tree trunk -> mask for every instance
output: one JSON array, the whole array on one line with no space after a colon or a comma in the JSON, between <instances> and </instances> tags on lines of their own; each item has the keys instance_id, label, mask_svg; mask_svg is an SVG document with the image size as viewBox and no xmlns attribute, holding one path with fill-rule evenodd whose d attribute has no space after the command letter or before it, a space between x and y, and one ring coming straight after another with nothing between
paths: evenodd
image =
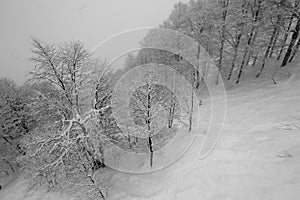
<instances>
[{"instance_id":1,"label":"tree trunk","mask_svg":"<svg viewBox=\"0 0 300 200\"><path fill-rule=\"evenodd\" d=\"M151 106L151 93L150 95L151 89L151 85L148 85L147 100L147 118L146 122L148 131L148 143L150 154L150 167L154 166L153 165L153 141L151 129L151 112L150 114Z\"/></svg>"},{"instance_id":2,"label":"tree trunk","mask_svg":"<svg viewBox=\"0 0 300 200\"><path fill-rule=\"evenodd\" d=\"M244 52L249 55L247 56L246 57L246 61L244 61L244 65L248 65L249 62L254 52L253 48L254 42L255 42L258 30L256 29L259 29L252 25L251 32L250 30L250 35L247 43L248 51ZM258 2L255 0L254 3L255 5L257 2L257 8L255 12L253 14L253 24L254 24L256 24L258 20L259 12L260 14L261 4L262 0L258 0ZM242 69L245 66L241 66Z\"/></svg>"},{"instance_id":3,"label":"tree trunk","mask_svg":"<svg viewBox=\"0 0 300 200\"><path fill-rule=\"evenodd\" d=\"M92 176L88 176L90 180L95 187L97 191L103 200L104 198L105 200L105 197L103 193L99 187L97 186L96 182L93 178Z\"/></svg>"},{"instance_id":4,"label":"tree trunk","mask_svg":"<svg viewBox=\"0 0 300 200\"><path fill-rule=\"evenodd\" d=\"M299 37L296 45L289 60L288 62L291 62L296 54L300 46L300 39Z\"/></svg>"},{"instance_id":5,"label":"tree trunk","mask_svg":"<svg viewBox=\"0 0 300 200\"><path fill-rule=\"evenodd\" d=\"M77 156L80 161L82 166L84 169L84 170L88 172L87 176L92 183L95 187L97 191L103 200L104 198L105 200L105 197L103 193L99 187L97 185L96 181L94 180L93 173L94 171L91 169L90 169L86 166L84 161L83 161L81 156L80 155L80 154L75 155ZM89 159L87 155L86 156L87 151L85 151L85 147L84 146L82 150L85 152L84 155L85 156L88 161Z\"/></svg>"},{"instance_id":6,"label":"tree trunk","mask_svg":"<svg viewBox=\"0 0 300 200\"><path fill-rule=\"evenodd\" d=\"M193 69L192 72L192 82L191 105L189 116L189 131L193 130L192 129L193 114L194 106L194 90L199 88L201 80L201 83L204 77L203 73L201 79L200 81L199 69L200 67L199 65L200 53L201 47L200 43L198 43L197 52L197 69Z\"/></svg>"},{"instance_id":7,"label":"tree trunk","mask_svg":"<svg viewBox=\"0 0 300 200\"><path fill-rule=\"evenodd\" d=\"M169 109L169 117L168 124L168 128L172 128L173 124L175 109L175 102L173 102L172 101L171 106Z\"/></svg>"},{"instance_id":8,"label":"tree trunk","mask_svg":"<svg viewBox=\"0 0 300 200\"><path fill-rule=\"evenodd\" d=\"M254 30L253 28L254 33L249 35L251 36L250 37L247 44L248 46L248 53L249 51L246 62L245 63L246 67L249 63L250 59L252 56L254 52L253 48L254 44L257 34L257 30Z\"/></svg>"},{"instance_id":9,"label":"tree trunk","mask_svg":"<svg viewBox=\"0 0 300 200\"><path fill-rule=\"evenodd\" d=\"M153 165L153 143L152 134L150 134L149 138L148 136L149 141L149 145L150 155L150 167L154 166Z\"/></svg>"},{"instance_id":10,"label":"tree trunk","mask_svg":"<svg viewBox=\"0 0 300 200\"><path fill-rule=\"evenodd\" d=\"M240 80L244 66L245 66L245 62L247 54L246 51L244 54L242 63L240 68L236 82L237 85L240 81ZM246 50L247 52L247 47Z\"/></svg>"},{"instance_id":11,"label":"tree trunk","mask_svg":"<svg viewBox=\"0 0 300 200\"><path fill-rule=\"evenodd\" d=\"M255 66L258 56L254 56L254 60L251 67L253 68Z\"/></svg>"},{"instance_id":12,"label":"tree trunk","mask_svg":"<svg viewBox=\"0 0 300 200\"><path fill-rule=\"evenodd\" d=\"M256 33L254 32L254 28L253 26L250 34L250 35L248 39L247 46L246 46L242 61L238 75L236 82L237 85L240 81L240 80L242 73L243 69L247 62L248 62L247 57L249 50L250 47L252 43L253 38L252 40L253 34L255 37ZM258 16L258 12L257 10L257 14Z\"/></svg>"},{"instance_id":13,"label":"tree trunk","mask_svg":"<svg viewBox=\"0 0 300 200\"><path fill-rule=\"evenodd\" d=\"M270 39L269 44L265 52L264 58L263 59L263 63L262 63L259 73L255 76L258 78L261 74L264 68L266 63L266 59L267 59L272 46L274 40L276 36L278 29L277 31L277 27L275 28L274 29L272 35Z\"/></svg>"},{"instance_id":14,"label":"tree trunk","mask_svg":"<svg viewBox=\"0 0 300 200\"><path fill-rule=\"evenodd\" d=\"M193 130L192 129L193 114L194 104L194 92L192 89L191 93L192 91L191 98L191 107L189 119L189 131Z\"/></svg>"},{"instance_id":15,"label":"tree trunk","mask_svg":"<svg viewBox=\"0 0 300 200\"><path fill-rule=\"evenodd\" d=\"M286 53L285 55L282 63L281 66L282 67L286 66L291 55L293 49L295 45L295 43L298 37L300 28L300 19L298 19L297 22L294 32L293 32L291 40Z\"/></svg>"},{"instance_id":16,"label":"tree trunk","mask_svg":"<svg viewBox=\"0 0 300 200\"><path fill-rule=\"evenodd\" d=\"M172 128L173 124L175 111L176 103L174 99L172 97L171 99L169 111L168 127L168 128ZM177 90L176 85L176 76L174 76L174 93L176 93L176 88Z\"/></svg>"},{"instance_id":17,"label":"tree trunk","mask_svg":"<svg viewBox=\"0 0 300 200\"><path fill-rule=\"evenodd\" d=\"M293 20L294 16L292 16L290 20L288 26L286 34L285 32L284 38L282 42L281 48L278 56L277 59L278 60L280 59L286 44L286 42L288 38L290 30Z\"/></svg>"},{"instance_id":18,"label":"tree trunk","mask_svg":"<svg viewBox=\"0 0 300 200\"><path fill-rule=\"evenodd\" d=\"M169 115L168 124L168 128L172 128L172 105L169 109Z\"/></svg>"},{"instance_id":19,"label":"tree trunk","mask_svg":"<svg viewBox=\"0 0 300 200\"><path fill-rule=\"evenodd\" d=\"M230 80L232 75L232 73L235 67L235 63L237 56L239 46L240 42L240 41L242 34L240 33L237 37L236 46L235 44L234 51L234 56L232 62L231 67L227 80Z\"/></svg>"},{"instance_id":20,"label":"tree trunk","mask_svg":"<svg viewBox=\"0 0 300 200\"><path fill-rule=\"evenodd\" d=\"M191 104L189 119L189 131L193 130L192 129L193 114L194 106L194 89L196 89L197 83L197 78L196 80L197 76L196 78L197 71L199 73L197 69L193 69L192 72L192 84L191 99ZM199 54L197 55L200 55L200 53L198 50Z\"/></svg>"},{"instance_id":21,"label":"tree trunk","mask_svg":"<svg viewBox=\"0 0 300 200\"><path fill-rule=\"evenodd\" d=\"M235 63L237 56L237 48L235 48L234 52L234 56L232 62L231 67L227 80L230 80L231 79L232 73L235 67Z\"/></svg>"},{"instance_id":22,"label":"tree trunk","mask_svg":"<svg viewBox=\"0 0 300 200\"><path fill-rule=\"evenodd\" d=\"M280 30L279 26L280 27L281 27L285 24L283 24L282 16L280 15L277 16L277 21L275 27L276 30L275 33L273 40L271 44L271 46L270 51L268 56L270 59L273 55L274 49L276 45L278 37Z\"/></svg>"},{"instance_id":23,"label":"tree trunk","mask_svg":"<svg viewBox=\"0 0 300 200\"><path fill-rule=\"evenodd\" d=\"M276 45L279 33L279 30L278 27L274 37L273 42L271 45L270 53L269 54L269 58L273 57L274 49Z\"/></svg>"},{"instance_id":24,"label":"tree trunk","mask_svg":"<svg viewBox=\"0 0 300 200\"><path fill-rule=\"evenodd\" d=\"M196 71L194 75L195 75L194 80L196 82L192 83L195 84L195 87L193 88L198 89L200 86L200 81L201 83L204 76L204 74L201 74L201 78L200 79L200 74L199 70L200 71L199 61L200 57L201 45L198 41L197 52L197 67Z\"/></svg>"},{"instance_id":25,"label":"tree trunk","mask_svg":"<svg viewBox=\"0 0 300 200\"><path fill-rule=\"evenodd\" d=\"M242 62L240 67L240 71L239 71L236 83L237 85L239 82L242 74L243 68L246 66L244 65L248 65L249 60L253 53L253 52L252 48L257 35L257 28L253 27L255 26L253 25L251 30L250 35L248 39L246 48L244 54ZM257 10L255 12L253 18L253 23L256 23L258 21L258 17L260 12L260 8L262 0L258 0ZM250 54L249 51L249 49L250 50ZM256 1L255 2L256 4ZM249 53L249 56L248 54Z\"/></svg>"},{"instance_id":26,"label":"tree trunk","mask_svg":"<svg viewBox=\"0 0 300 200\"><path fill-rule=\"evenodd\" d=\"M235 67L235 62L237 58L238 50L240 42L242 35L243 29L244 31L244 26L241 27L241 31L236 37L236 39L234 49L234 56L232 61L231 68L229 74L227 78L227 80L230 80L232 76L233 71ZM247 12L247 10L246 5L247 7L247 1L244 1L244 4L242 6L242 12L245 16Z\"/></svg>"},{"instance_id":27,"label":"tree trunk","mask_svg":"<svg viewBox=\"0 0 300 200\"><path fill-rule=\"evenodd\" d=\"M220 71L222 67L223 54L224 50L225 38L225 24L227 16L228 11L227 9L229 4L229 0L222 0L221 2L223 11L222 20L222 27L220 35L221 43L220 42L219 57L219 62L218 67Z\"/></svg>"}]
</instances>

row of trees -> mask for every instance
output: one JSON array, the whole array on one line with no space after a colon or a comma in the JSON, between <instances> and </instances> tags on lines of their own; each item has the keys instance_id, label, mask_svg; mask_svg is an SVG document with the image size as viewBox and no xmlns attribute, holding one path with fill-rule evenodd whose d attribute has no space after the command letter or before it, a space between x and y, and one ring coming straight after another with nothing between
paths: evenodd
<instances>
[{"instance_id":1,"label":"row of trees","mask_svg":"<svg viewBox=\"0 0 300 200\"><path fill-rule=\"evenodd\" d=\"M193 38L199 44L199 52L194 54L195 58L199 59L200 47L202 46L214 60L225 81L226 80L232 80L236 83L240 82L243 74L246 76L260 77L265 69L269 60L278 60L278 66L283 67L292 61L297 52L300 45L299 35L300 23L300 9L299 0L211 0L207 1L201 0L191 0L188 4L180 2L175 5L168 19L163 22L159 27L175 30L185 34ZM142 50L143 52L139 52L136 58L131 57L128 59L135 59L137 63L155 61L172 65L175 58L171 61L167 59L168 54L159 54L159 50ZM151 32L143 39L141 47L160 42L163 43L164 38L154 37L155 33ZM178 51L181 47L179 38L174 40L170 47L178 45ZM272 78L276 74L277 66L273 71ZM147 59L141 57L146 54ZM135 62L130 61L131 65Z\"/></svg>"},{"instance_id":2,"label":"row of trees","mask_svg":"<svg viewBox=\"0 0 300 200\"><path fill-rule=\"evenodd\" d=\"M300 36L299 32L300 24L300 20L299 16L300 10L299 0L211 0L207 1L201 0L192 0L188 3L184 3L180 2L175 5L172 12L169 16L159 27L164 29L156 29L150 30L141 42L141 49L134 53L128 55L125 64L125 69L119 71L121 74L131 70L138 66L145 65L151 63L162 64L171 67L181 74L193 86L188 98L186 113L189 115L188 126L191 132L193 125L193 114L195 109L202 101L196 102L196 97L200 98L200 94L205 90L207 86L204 80L208 78L213 72L211 61L214 61L222 77L225 82L233 82L237 84L244 78L258 78L263 74L271 78L276 85L275 76L279 67L283 67L293 60L298 50L300 43ZM151 124L148 105L151 105L146 97L157 90L155 88L151 88L151 84L145 82L146 87L144 91L143 98L145 109L143 114L145 126L148 125L149 133L149 150L152 154L153 150L152 143ZM182 105L178 105L178 100L176 103L172 102L168 102L168 107L176 110L183 109ZM180 33L187 35L194 40L194 47L190 48L189 40ZM167 28L178 32L178 34L168 34ZM275 61L275 66L270 66L267 68L269 60ZM216 84L218 84L220 77L216 76ZM172 99L174 92L167 95Z\"/></svg>"},{"instance_id":3,"label":"row of trees","mask_svg":"<svg viewBox=\"0 0 300 200\"><path fill-rule=\"evenodd\" d=\"M189 95L189 106L188 113L190 114L189 125L189 129L191 132L193 119L193 112L198 103L195 102L195 95L199 98L200 93L206 88L205 79L213 73L211 69L211 59L215 63L224 81L238 83L244 78L259 78L265 70L265 75L271 78L276 85L275 76L279 67L283 67L293 60L298 50L300 43L300 36L299 31L300 20L299 16L300 10L299 0L211 0L207 1L201 0L192 0L188 3L184 3L180 2L176 4L168 18L159 27L164 29L156 29L150 30L141 42L141 49L137 53L129 54L126 59L124 71L129 71L137 66L152 63L162 64L169 66L177 71L187 79L194 89ZM193 39L196 46L192 48L189 47L189 40L184 36L181 33L186 35ZM167 28L178 32L178 34L168 34ZM273 66L266 67L271 59ZM218 83L220 77L216 77L216 83ZM213 58L208 60L206 57Z\"/></svg>"}]
</instances>

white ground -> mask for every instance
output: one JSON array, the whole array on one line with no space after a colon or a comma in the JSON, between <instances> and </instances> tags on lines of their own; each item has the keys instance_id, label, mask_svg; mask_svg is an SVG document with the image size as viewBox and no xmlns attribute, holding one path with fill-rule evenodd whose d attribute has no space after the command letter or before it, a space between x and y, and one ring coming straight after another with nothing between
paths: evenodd
<instances>
[{"instance_id":1,"label":"white ground","mask_svg":"<svg viewBox=\"0 0 300 200\"><path fill-rule=\"evenodd\" d=\"M199 160L200 137L183 157L171 166L158 172L139 175L120 173L116 173L108 169L106 174L111 174L111 186L107 189L108 199L137 200L199 200L203 199L220 200L254 200L258 199L265 200L280 200L284 199L295 200L300 199L300 66L296 66L291 70L293 75L287 79L282 79L277 85L273 85L271 81L257 83L250 82L228 92L227 116L222 137L214 150L205 160ZM7 187L0 191L0 200L16 200L23 199L25 186L21 178L13 182ZM33 196L26 198L31 200L44 199L67 199L55 194L44 193L40 192ZM204 110L206 105L202 105Z\"/></svg>"}]
</instances>

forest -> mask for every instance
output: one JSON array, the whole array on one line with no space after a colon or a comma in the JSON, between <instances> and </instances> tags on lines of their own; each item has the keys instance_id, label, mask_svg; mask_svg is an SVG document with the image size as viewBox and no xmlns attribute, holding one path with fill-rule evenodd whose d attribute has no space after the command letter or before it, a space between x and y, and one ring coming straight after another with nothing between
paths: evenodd
<instances>
[{"instance_id":1,"label":"forest","mask_svg":"<svg viewBox=\"0 0 300 200\"><path fill-rule=\"evenodd\" d=\"M195 115L203 104L202 97L208 94L207 80L213 79L214 85L224 83L226 89L235 88L248 80L258 81L264 79L277 86L278 72L296 58L300 43L300 0L192 0L187 3L180 2L175 4L171 13L158 27L149 31L140 43L140 49L134 53L127 53L124 65L115 71L104 58L95 58L92 51L86 49L82 41L67 41L57 44L50 44L36 37L31 38L31 55L32 70L28 73L26 83L19 85L9 77L1 77L0 82L0 177L17 177L22 174L28 182L28 193L33 193L41 188L45 188L49 191L58 191L74 195L79 199L107 199L105 190L94 176L97 171L111 167L104 153L116 146L127 152L143 153L147 159L144 164L150 168L156 165L155 152L167 145L181 128L188 134L195 128ZM195 41L195 46L187 48L187 41L180 35L185 35ZM159 66L168 66L175 71L165 71ZM126 94L131 89L128 106L125 100ZM162 34L165 30L172 30L175 35ZM135 77L140 77L143 83L133 83ZM212 65L217 67L219 74L212 70ZM175 93L180 93L182 97L178 97ZM152 46L165 48L148 48ZM180 75L186 79L181 81ZM120 115L113 114L117 110ZM209 57L209 61L202 58ZM142 86L131 86L137 84ZM170 87L177 91L172 91Z\"/></svg>"}]
</instances>

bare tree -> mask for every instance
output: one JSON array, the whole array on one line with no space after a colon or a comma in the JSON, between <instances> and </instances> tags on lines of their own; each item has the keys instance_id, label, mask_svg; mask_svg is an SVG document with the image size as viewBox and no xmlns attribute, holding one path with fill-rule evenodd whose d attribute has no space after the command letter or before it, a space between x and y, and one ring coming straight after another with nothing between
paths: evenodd
<instances>
[{"instance_id":1,"label":"bare tree","mask_svg":"<svg viewBox=\"0 0 300 200\"><path fill-rule=\"evenodd\" d=\"M31 59L36 65L34 70L30 72L32 82L46 81L55 87L53 90L44 92L36 91L37 96L32 103L33 114L39 116L47 116L48 120L39 126L34 132L31 137L26 140L28 154L25 159L31 175L33 186L37 186L41 183L46 183L50 189L57 189L63 186L71 188L78 187L83 188L87 187L85 190L89 196L99 196L104 199L102 191L96 186L97 184L91 175L89 177L90 172L104 166L103 147L104 138L101 134L102 129L97 129L97 116L105 111L110 107L104 101L110 92L107 87L109 72L104 63L101 63L91 58L91 54L86 50L81 42L75 41L67 42L60 45L49 45L37 39L33 39L33 49L32 51L34 55Z\"/></svg>"},{"instance_id":2,"label":"bare tree","mask_svg":"<svg viewBox=\"0 0 300 200\"><path fill-rule=\"evenodd\" d=\"M137 88L133 93L131 97L129 106L131 117L133 121L136 126L140 127L139 131L141 132L139 134L141 138L139 141L147 140L147 145L148 151L150 154L150 166L153 167L153 158L155 149L159 149L163 142L171 138L170 130L175 130L174 121L177 117L178 101L175 95L167 88L162 85L156 83L157 77L162 74L159 74L155 71L151 71L144 74L145 75L143 85Z\"/></svg>"}]
</instances>

